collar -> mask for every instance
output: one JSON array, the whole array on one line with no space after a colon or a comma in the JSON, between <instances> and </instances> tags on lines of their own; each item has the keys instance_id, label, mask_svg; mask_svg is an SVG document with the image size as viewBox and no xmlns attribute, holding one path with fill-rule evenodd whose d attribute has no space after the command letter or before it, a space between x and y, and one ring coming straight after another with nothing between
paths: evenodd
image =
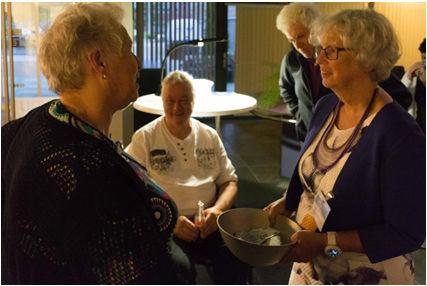
<instances>
[{"instance_id":1,"label":"collar","mask_svg":"<svg viewBox=\"0 0 427 286\"><path fill-rule=\"evenodd\" d=\"M67 110L60 100L56 99L56 100L52 101L49 107L48 111L51 116L57 120L61 122L71 126L81 131L82 132L101 140L109 143L110 144L116 145L108 138L101 132L97 129L89 124L85 122Z\"/></svg>"}]
</instances>

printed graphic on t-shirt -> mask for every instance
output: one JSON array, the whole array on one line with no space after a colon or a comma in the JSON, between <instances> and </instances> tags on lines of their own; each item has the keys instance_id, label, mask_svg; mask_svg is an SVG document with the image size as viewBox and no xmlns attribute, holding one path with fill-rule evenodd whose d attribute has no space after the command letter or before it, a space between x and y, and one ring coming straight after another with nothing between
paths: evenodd
<instances>
[{"instance_id":1,"label":"printed graphic on t-shirt","mask_svg":"<svg viewBox=\"0 0 427 286\"><path fill-rule=\"evenodd\" d=\"M196 153L198 165L199 168L208 169L213 169L215 166L215 153L213 148L196 148Z\"/></svg>"},{"instance_id":2,"label":"printed graphic on t-shirt","mask_svg":"<svg viewBox=\"0 0 427 286\"><path fill-rule=\"evenodd\" d=\"M151 151L150 152L150 165L152 169L160 173L165 173L173 171L172 167L172 163L177 159L173 156L167 151L163 149L156 149Z\"/></svg>"}]
</instances>

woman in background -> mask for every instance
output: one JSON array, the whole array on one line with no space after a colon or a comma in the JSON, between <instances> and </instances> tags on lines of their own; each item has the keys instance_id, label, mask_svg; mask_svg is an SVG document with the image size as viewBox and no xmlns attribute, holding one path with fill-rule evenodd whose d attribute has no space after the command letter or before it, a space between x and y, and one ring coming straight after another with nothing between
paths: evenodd
<instances>
[{"instance_id":1,"label":"woman in background","mask_svg":"<svg viewBox=\"0 0 427 286\"><path fill-rule=\"evenodd\" d=\"M413 118L392 99L388 93L378 86L378 82L388 77L392 68L399 58L399 47L397 37L389 21L382 15L372 10L344 10L326 18L313 25L311 41L316 45L316 62L320 67L323 85L335 92L319 100L295 171L285 196L265 208L272 223L277 215L290 216L296 210L296 221L305 229L294 234L291 239L297 243L283 260L294 262L289 284L379 284L414 284L414 267L410 253L420 247L425 237L425 137Z\"/></svg>"},{"instance_id":2,"label":"woman in background","mask_svg":"<svg viewBox=\"0 0 427 286\"><path fill-rule=\"evenodd\" d=\"M108 138L110 124L113 114L137 98L139 69L138 60L132 52L132 42L121 22L123 12L118 6L80 3L67 6L43 35L38 52L38 60L51 88L60 98L33 110L29 114L2 127L2 284L106 284L145 283L152 284L181 283L167 246L177 218L176 208L173 202L147 175L144 168L126 156L122 150Z\"/></svg>"},{"instance_id":3,"label":"woman in background","mask_svg":"<svg viewBox=\"0 0 427 286\"><path fill-rule=\"evenodd\" d=\"M421 128L425 135L426 125L425 119L426 97L426 39L424 38L420 45L418 49L421 55L421 61L413 64L403 76L401 80L404 85L410 90L412 97L412 103L409 109L410 114L414 117Z\"/></svg>"}]
</instances>

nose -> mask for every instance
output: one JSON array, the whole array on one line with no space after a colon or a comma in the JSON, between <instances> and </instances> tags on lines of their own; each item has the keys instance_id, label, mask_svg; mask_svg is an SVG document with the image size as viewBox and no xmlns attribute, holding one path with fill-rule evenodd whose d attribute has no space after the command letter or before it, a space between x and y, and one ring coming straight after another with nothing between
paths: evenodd
<instances>
[{"instance_id":1,"label":"nose","mask_svg":"<svg viewBox=\"0 0 427 286\"><path fill-rule=\"evenodd\" d=\"M137 63L138 69L139 70L142 68L141 63L141 59L140 61L139 57L134 54L133 55Z\"/></svg>"},{"instance_id":2,"label":"nose","mask_svg":"<svg viewBox=\"0 0 427 286\"><path fill-rule=\"evenodd\" d=\"M303 41L301 39L297 39L293 42L296 49L301 49L303 46Z\"/></svg>"},{"instance_id":3,"label":"nose","mask_svg":"<svg viewBox=\"0 0 427 286\"><path fill-rule=\"evenodd\" d=\"M315 61L317 65L322 65L320 64L325 63L326 59L325 52L322 50L321 49L319 53L318 51L318 54L316 58L316 61Z\"/></svg>"},{"instance_id":4,"label":"nose","mask_svg":"<svg viewBox=\"0 0 427 286\"><path fill-rule=\"evenodd\" d=\"M173 112L179 112L181 110L181 106L179 102L180 101L178 101L174 103L172 107Z\"/></svg>"}]
</instances>

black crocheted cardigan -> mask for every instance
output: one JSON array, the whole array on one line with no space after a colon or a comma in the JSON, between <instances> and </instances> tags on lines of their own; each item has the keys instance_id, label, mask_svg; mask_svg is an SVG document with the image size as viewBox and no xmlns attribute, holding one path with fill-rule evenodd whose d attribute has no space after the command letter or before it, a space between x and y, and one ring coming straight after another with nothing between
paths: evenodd
<instances>
[{"instance_id":1,"label":"black crocheted cardigan","mask_svg":"<svg viewBox=\"0 0 427 286\"><path fill-rule=\"evenodd\" d=\"M32 111L23 118L9 123L2 128L1 148L2 164L1 168L2 220L2 283L21 284L117 284L134 283L143 284L174 283L170 257L167 245L168 235L162 234L154 219L152 207L150 203L150 192L126 161L105 141L98 139L52 117L48 111L50 102Z\"/></svg>"}]
</instances>

